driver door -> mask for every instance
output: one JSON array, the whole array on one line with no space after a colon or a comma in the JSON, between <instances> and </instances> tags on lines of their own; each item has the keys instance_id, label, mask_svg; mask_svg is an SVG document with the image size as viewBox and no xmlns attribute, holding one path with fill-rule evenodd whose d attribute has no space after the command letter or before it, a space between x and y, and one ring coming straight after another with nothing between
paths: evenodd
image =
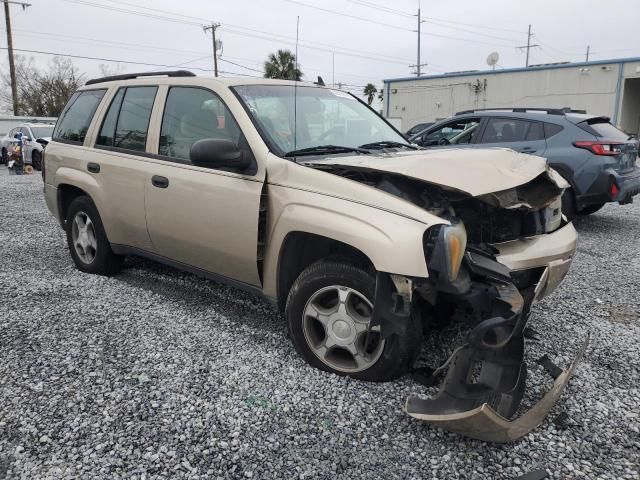
<instances>
[{"instance_id":1,"label":"driver door","mask_svg":"<svg viewBox=\"0 0 640 480\"><path fill-rule=\"evenodd\" d=\"M239 172L192 165L190 158L190 147L199 140L210 138L231 140L239 146L244 155L253 156L245 137L227 106L212 90L198 87L170 86L165 98L160 98L159 103L164 108L160 115L156 115L155 128L160 130L156 140L158 147L154 160L150 161L145 187L145 203L147 226L155 253L180 265L185 265L253 286L261 284L258 268L258 226L260 203L265 170L258 168L253 171Z\"/></svg>"},{"instance_id":2,"label":"driver door","mask_svg":"<svg viewBox=\"0 0 640 480\"><path fill-rule=\"evenodd\" d=\"M480 117L467 117L454 120L434 127L428 130L415 142L424 147L431 148L438 148L454 146L459 147L468 147L474 145L478 140L480 131L481 121Z\"/></svg>"}]
</instances>

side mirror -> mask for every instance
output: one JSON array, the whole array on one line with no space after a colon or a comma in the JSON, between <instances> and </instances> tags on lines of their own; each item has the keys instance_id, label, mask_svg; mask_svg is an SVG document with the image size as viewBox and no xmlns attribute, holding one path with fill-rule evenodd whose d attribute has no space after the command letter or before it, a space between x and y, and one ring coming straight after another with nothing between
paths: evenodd
<instances>
[{"instance_id":1,"label":"side mirror","mask_svg":"<svg viewBox=\"0 0 640 480\"><path fill-rule=\"evenodd\" d=\"M197 166L209 168L229 168L240 171L246 170L251 164L251 160L247 158L235 143L229 140L221 139L202 139L193 144L190 151L190 159L193 164Z\"/></svg>"}]
</instances>

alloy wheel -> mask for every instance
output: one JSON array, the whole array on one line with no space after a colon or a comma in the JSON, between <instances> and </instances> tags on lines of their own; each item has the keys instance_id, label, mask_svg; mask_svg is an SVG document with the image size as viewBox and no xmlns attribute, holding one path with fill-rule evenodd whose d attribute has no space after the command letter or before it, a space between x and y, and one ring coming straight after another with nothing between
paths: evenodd
<instances>
[{"instance_id":1,"label":"alloy wheel","mask_svg":"<svg viewBox=\"0 0 640 480\"><path fill-rule=\"evenodd\" d=\"M82 262L88 265L92 263L95 258L97 251L97 240L93 223L88 215L82 211L78 211L74 217L72 225L72 235L73 245L77 255Z\"/></svg>"},{"instance_id":2,"label":"alloy wheel","mask_svg":"<svg viewBox=\"0 0 640 480\"><path fill-rule=\"evenodd\" d=\"M323 288L314 293L308 301L303 312L303 330L305 339L312 352L326 365L334 370L347 373L359 372L368 369L376 363L383 352L385 340L381 337L379 326L370 327L373 310L373 305L362 293L348 287L335 285Z\"/></svg>"}]
</instances>

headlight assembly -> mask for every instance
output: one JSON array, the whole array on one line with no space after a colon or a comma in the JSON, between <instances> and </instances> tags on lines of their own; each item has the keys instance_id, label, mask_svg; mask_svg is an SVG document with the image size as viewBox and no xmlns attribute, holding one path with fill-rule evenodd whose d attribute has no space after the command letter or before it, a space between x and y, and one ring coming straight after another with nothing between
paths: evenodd
<instances>
[{"instance_id":1,"label":"headlight assembly","mask_svg":"<svg viewBox=\"0 0 640 480\"><path fill-rule=\"evenodd\" d=\"M454 282L457 278L463 260L467 242L467 236L465 227L461 220L455 218L451 220L451 225L440 225L433 227L426 232L425 237L425 253L427 258L429 272L437 272L439 277L450 282Z\"/></svg>"}]
</instances>

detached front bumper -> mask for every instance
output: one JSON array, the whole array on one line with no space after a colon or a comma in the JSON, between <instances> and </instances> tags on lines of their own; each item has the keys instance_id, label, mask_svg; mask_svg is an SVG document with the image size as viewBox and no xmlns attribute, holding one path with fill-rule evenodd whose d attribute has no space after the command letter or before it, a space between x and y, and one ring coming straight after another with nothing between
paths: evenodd
<instances>
[{"instance_id":1,"label":"detached front bumper","mask_svg":"<svg viewBox=\"0 0 640 480\"><path fill-rule=\"evenodd\" d=\"M455 303L461 305L462 310L473 311L474 326L468 335L466 343L456 349L444 365L433 372L433 379L446 369L447 373L437 394L430 399L415 395L408 398L405 409L409 416L470 437L491 442L508 442L521 437L539 425L559 398L586 347L585 343L573 363L556 377L555 385L533 408L516 420L509 420L518 410L526 388L527 367L524 359L525 347L524 332L531 303L554 289L568 270L575 247L576 235L572 225L568 224L551 234L526 240L520 240L499 246L500 255L493 259L478 251L468 252L465 258L465 270L471 287L455 295ZM505 265L542 272L537 282L523 288L516 287L511 272Z\"/></svg>"}]
</instances>

